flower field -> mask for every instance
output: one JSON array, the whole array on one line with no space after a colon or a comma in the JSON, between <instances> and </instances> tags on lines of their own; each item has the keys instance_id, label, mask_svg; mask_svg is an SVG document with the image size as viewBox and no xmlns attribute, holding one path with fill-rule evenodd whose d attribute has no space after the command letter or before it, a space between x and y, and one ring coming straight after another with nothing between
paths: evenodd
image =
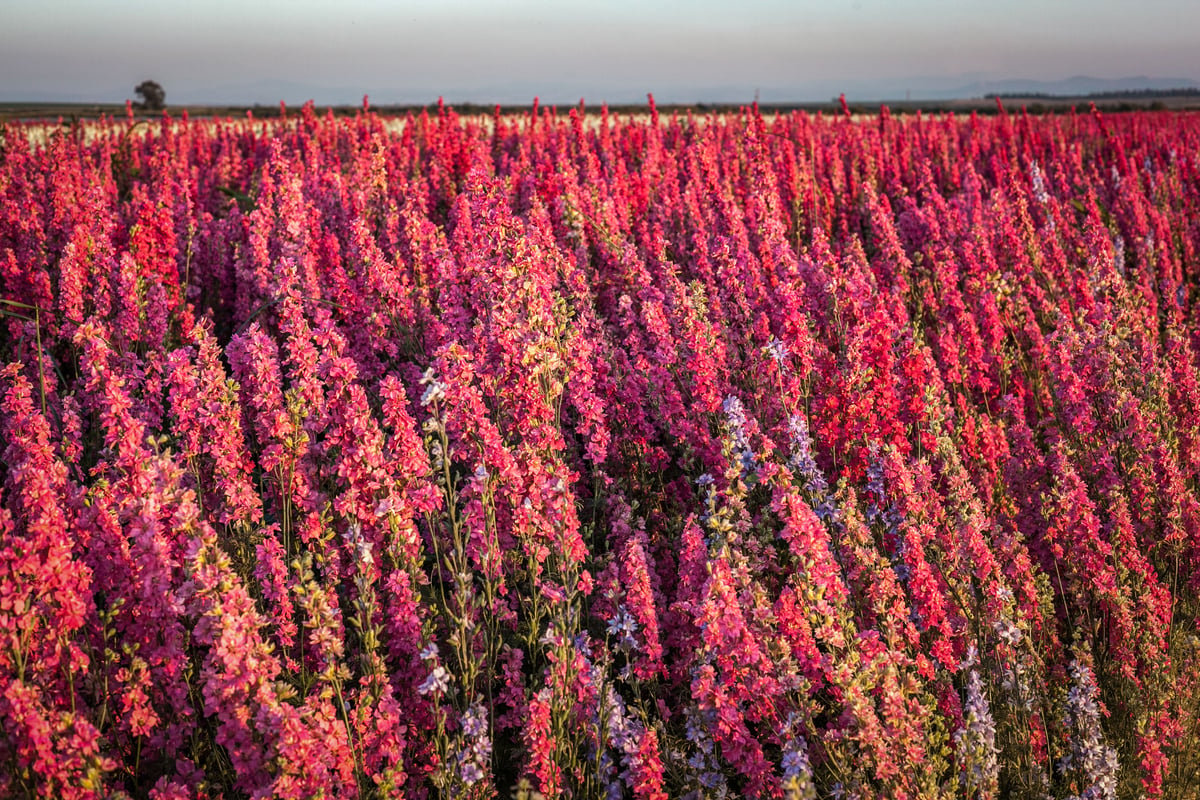
<instances>
[{"instance_id":1,"label":"flower field","mask_svg":"<svg viewBox=\"0 0 1200 800\"><path fill-rule=\"evenodd\" d=\"M321 116L312 108L273 120L105 119L50 131L8 125L0 157L0 798L785 798L1196 797L1200 769L1200 115L1162 114L964 117L759 115L613 117L537 108L522 115L464 119L445 107L405 119Z\"/></svg>"}]
</instances>

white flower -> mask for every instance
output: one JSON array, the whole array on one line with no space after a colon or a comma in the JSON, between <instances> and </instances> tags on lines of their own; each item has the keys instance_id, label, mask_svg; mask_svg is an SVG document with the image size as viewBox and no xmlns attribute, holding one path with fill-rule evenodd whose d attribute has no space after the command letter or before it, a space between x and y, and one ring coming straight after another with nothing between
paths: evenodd
<instances>
[{"instance_id":1,"label":"white flower","mask_svg":"<svg viewBox=\"0 0 1200 800\"><path fill-rule=\"evenodd\" d=\"M418 688L419 694L423 696L433 693L444 694L448 689L450 685L450 675L446 669L440 665L434 667L430 674L422 684Z\"/></svg>"},{"instance_id":2,"label":"white flower","mask_svg":"<svg viewBox=\"0 0 1200 800\"><path fill-rule=\"evenodd\" d=\"M419 383L426 386L420 402L423 407L434 402L445 398L445 385L438 380L433 367L429 367L424 373Z\"/></svg>"},{"instance_id":3,"label":"white flower","mask_svg":"<svg viewBox=\"0 0 1200 800\"><path fill-rule=\"evenodd\" d=\"M382 518L386 517L390 514L397 513L401 510L401 505L395 497L390 495L378 503L375 509L375 513L377 517Z\"/></svg>"},{"instance_id":4,"label":"white flower","mask_svg":"<svg viewBox=\"0 0 1200 800\"><path fill-rule=\"evenodd\" d=\"M993 623L993 627L998 637L1007 644L1014 646L1020 643L1023 637L1021 631L1015 624L1003 619L998 619Z\"/></svg>"},{"instance_id":5,"label":"white flower","mask_svg":"<svg viewBox=\"0 0 1200 800\"><path fill-rule=\"evenodd\" d=\"M790 351L786 344L776 337L773 336L768 342L764 349L775 362L778 365L782 365L783 361L790 355Z\"/></svg>"},{"instance_id":6,"label":"white flower","mask_svg":"<svg viewBox=\"0 0 1200 800\"><path fill-rule=\"evenodd\" d=\"M374 562L371 542L362 536L361 527L356 523L352 523L344 535L347 544L354 550L358 564L363 567L372 566Z\"/></svg>"}]
</instances>

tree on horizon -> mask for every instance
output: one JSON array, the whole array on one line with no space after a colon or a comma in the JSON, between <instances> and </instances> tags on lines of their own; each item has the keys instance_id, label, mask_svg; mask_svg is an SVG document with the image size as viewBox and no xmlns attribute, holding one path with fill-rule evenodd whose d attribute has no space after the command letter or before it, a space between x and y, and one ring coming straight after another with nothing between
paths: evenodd
<instances>
[{"instance_id":1,"label":"tree on horizon","mask_svg":"<svg viewBox=\"0 0 1200 800\"><path fill-rule=\"evenodd\" d=\"M165 106L165 91L161 85L157 82L152 80L145 80L137 86L134 91L142 100L137 105L143 109L152 110L162 110Z\"/></svg>"}]
</instances>

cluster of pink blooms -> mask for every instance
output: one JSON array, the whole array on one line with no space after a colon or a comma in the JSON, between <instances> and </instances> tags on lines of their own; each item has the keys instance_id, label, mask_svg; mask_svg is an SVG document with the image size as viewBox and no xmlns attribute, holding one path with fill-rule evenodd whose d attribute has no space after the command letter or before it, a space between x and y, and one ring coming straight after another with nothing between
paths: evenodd
<instances>
[{"instance_id":1,"label":"cluster of pink blooms","mask_svg":"<svg viewBox=\"0 0 1200 800\"><path fill-rule=\"evenodd\" d=\"M16 124L0 138L0 797L121 798L799 798L1186 797L1200 789L1200 115L1170 113L880 117L739 114L659 116L638 117L537 108L522 115L465 118L446 108L403 119L294 112L271 120L107 119L57 128L40 144Z\"/></svg>"}]
</instances>

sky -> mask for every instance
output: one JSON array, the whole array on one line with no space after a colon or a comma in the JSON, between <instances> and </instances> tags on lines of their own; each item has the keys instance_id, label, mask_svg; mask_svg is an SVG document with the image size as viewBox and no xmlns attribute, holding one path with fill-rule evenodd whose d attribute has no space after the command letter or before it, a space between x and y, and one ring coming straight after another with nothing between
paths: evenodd
<instances>
[{"instance_id":1,"label":"sky","mask_svg":"<svg viewBox=\"0 0 1200 800\"><path fill-rule=\"evenodd\" d=\"M964 87L996 87L995 82L1015 79L1054 81L1083 75L1109 79L1139 76L1200 82L1200 1L1196 0L777 0L604 0L598 3L567 0L427 0L420 2L275 0L0 0L0 100L67 100L122 103L144 78L160 82L170 103L358 102L369 93L373 103L426 103L442 96L453 102L554 103L641 101L651 91L660 102L771 101L825 100L843 91L853 100L930 96Z\"/></svg>"}]
</instances>

